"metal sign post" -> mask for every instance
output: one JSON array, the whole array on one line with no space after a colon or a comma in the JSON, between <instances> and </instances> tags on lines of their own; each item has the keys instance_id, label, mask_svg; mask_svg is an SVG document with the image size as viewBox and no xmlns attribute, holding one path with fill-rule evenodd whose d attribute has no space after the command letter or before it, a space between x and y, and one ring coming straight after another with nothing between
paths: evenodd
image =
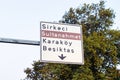
<instances>
[{"instance_id":1,"label":"metal sign post","mask_svg":"<svg viewBox=\"0 0 120 80\"><path fill-rule=\"evenodd\" d=\"M4 38L0 38L0 42L5 43L20 44L33 45L39 46L40 45L40 41L36 41L24 40L16 39Z\"/></svg>"}]
</instances>

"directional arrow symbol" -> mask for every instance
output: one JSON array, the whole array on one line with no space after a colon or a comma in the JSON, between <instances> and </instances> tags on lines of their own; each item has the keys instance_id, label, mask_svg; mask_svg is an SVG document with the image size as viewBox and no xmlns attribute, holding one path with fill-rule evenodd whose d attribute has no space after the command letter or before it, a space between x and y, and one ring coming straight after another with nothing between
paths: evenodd
<instances>
[{"instance_id":1,"label":"directional arrow symbol","mask_svg":"<svg viewBox=\"0 0 120 80\"><path fill-rule=\"evenodd\" d=\"M66 57L65 55L64 57L62 53L60 56L57 56L62 60L66 58Z\"/></svg>"}]
</instances>

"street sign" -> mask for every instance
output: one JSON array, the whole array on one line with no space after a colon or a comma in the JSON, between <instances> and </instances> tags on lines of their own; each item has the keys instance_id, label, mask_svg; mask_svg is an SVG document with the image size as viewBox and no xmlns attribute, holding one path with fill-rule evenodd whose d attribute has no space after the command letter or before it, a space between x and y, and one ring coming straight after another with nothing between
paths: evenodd
<instances>
[{"instance_id":1,"label":"street sign","mask_svg":"<svg viewBox=\"0 0 120 80\"><path fill-rule=\"evenodd\" d=\"M78 25L62 24L56 23L44 22L40 22L40 61L43 62L59 63L72 64L84 64L83 47L82 31L82 27Z\"/></svg>"}]
</instances>

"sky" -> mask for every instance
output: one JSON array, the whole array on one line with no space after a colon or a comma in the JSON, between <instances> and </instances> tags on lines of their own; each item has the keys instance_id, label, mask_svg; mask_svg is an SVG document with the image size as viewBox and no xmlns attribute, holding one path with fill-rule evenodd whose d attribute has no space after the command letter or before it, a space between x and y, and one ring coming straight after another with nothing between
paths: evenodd
<instances>
[{"instance_id":1,"label":"sky","mask_svg":"<svg viewBox=\"0 0 120 80\"><path fill-rule=\"evenodd\" d=\"M0 37L3 38L9 38L27 40L31 40L40 41L40 21L53 22L57 22L62 19L62 17L65 13L65 12L69 10L70 7L77 8L80 4L87 3L97 3L100 1L98 0L0 0ZM26 75L25 76L24 70L28 67L32 67L31 64L35 61L40 59L40 48L39 46L25 45L16 44L0 43L0 80L19 80L24 79ZM113 9L116 15L115 22L115 23L112 28L116 29L120 29L119 24L120 26L120 9L119 0L118 2L113 0L106 0L106 7ZM118 68L120 68L119 66Z\"/></svg>"}]
</instances>

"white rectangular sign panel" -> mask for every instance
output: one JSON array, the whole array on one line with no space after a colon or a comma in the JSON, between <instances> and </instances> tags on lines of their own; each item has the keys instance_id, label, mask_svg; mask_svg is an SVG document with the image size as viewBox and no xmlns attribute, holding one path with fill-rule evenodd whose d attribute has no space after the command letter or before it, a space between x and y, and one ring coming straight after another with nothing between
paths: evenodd
<instances>
[{"instance_id":1,"label":"white rectangular sign panel","mask_svg":"<svg viewBox=\"0 0 120 80\"><path fill-rule=\"evenodd\" d=\"M82 27L77 25L78 26L74 25L60 24L56 23L42 22L40 24L40 61L43 62L61 63L72 64L84 64L83 48L82 31Z\"/></svg>"}]
</instances>

